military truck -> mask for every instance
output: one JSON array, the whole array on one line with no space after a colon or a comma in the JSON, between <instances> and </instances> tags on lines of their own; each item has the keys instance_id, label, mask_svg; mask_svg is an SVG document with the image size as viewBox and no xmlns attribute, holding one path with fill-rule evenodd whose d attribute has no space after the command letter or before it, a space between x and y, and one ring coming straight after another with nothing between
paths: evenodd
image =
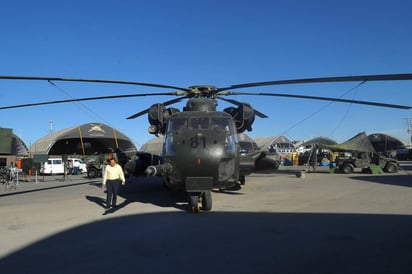
<instances>
[{"instance_id":1,"label":"military truck","mask_svg":"<svg viewBox=\"0 0 412 274\"><path fill-rule=\"evenodd\" d=\"M103 155L97 155L99 156L89 157L89 159L87 161L87 176L88 178L92 178L101 177L102 175L102 165L105 159Z\"/></svg>"},{"instance_id":2,"label":"military truck","mask_svg":"<svg viewBox=\"0 0 412 274\"><path fill-rule=\"evenodd\" d=\"M399 163L395 159L383 156L379 156L375 154L363 152L345 152L339 154L335 161L337 171L347 174L354 172L355 168L360 168L364 172L370 173L372 165L378 166L384 171L390 173L396 173L399 168Z\"/></svg>"},{"instance_id":3,"label":"military truck","mask_svg":"<svg viewBox=\"0 0 412 274\"><path fill-rule=\"evenodd\" d=\"M116 149L115 152L99 154L100 155L91 155L87 157L87 176L90 178L102 177L102 168L105 160L107 160L113 157L118 163L123 168L128 161L128 158L126 154L119 149Z\"/></svg>"},{"instance_id":4,"label":"military truck","mask_svg":"<svg viewBox=\"0 0 412 274\"><path fill-rule=\"evenodd\" d=\"M336 171L348 174L353 172L355 168L360 168L362 171L370 173L375 173L377 166L381 172L382 170L389 173L396 173L399 168L399 164L395 159L379 155L378 154L369 140L365 132L361 132L345 142L340 144L330 145L316 145L314 149L325 148L337 155L331 162L331 168L335 163L336 167L335 171Z\"/></svg>"}]
</instances>

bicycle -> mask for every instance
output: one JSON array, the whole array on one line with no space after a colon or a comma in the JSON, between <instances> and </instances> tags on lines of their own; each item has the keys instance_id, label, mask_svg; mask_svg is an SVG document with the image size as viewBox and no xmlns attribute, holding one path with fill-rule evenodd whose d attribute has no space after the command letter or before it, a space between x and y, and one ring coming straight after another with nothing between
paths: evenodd
<instances>
[{"instance_id":1,"label":"bicycle","mask_svg":"<svg viewBox=\"0 0 412 274\"><path fill-rule=\"evenodd\" d=\"M13 187L16 191L17 189L18 182L17 180L17 176L15 171L11 169L9 169L5 170L4 167L0 172L0 182L5 185L4 191L7 191L12 189Z\"/></svg>"},{"instance_id":2,"label":"bicycle","mask_svg":"<svg viewBox=\"0 0 412 274\"><path fill-rule=\"evenodd\" d=\"M7 171L4 167L0 167L0 183L4 185L5 183L6 185L7 179Z\"/></svg>"}]
</instances>

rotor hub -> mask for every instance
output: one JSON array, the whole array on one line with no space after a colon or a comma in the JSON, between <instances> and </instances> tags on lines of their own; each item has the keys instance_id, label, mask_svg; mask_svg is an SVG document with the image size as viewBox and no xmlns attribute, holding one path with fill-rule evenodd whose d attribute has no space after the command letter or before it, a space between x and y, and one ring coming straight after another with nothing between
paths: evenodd
<instances>
[{"instance_id":1,"label":"rotor hub","mask_svg":"<svg viewBox=\"0 0 412 274\"><path fill-rule=\"evenodd\" d=\"M192 94L198 97L215 98L217 93L217 89L215 86L205 85L194 85L196 86L191 86L189 87L191 95Z\"/></svg>"}]
</instances>

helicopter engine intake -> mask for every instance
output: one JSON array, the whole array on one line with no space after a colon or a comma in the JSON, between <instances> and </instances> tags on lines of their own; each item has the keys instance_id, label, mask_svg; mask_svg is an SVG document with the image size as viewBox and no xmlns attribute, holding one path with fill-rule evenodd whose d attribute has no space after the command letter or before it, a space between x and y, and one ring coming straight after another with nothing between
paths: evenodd
<instances>
[{"instance_id":1,"label":"helicopter engine intake","mask_svg":"<svg viewBox=\"0 0 412 274\"><path fill-rule=\"evenodd\" d=\"M156 135L160 134L164 134L165 130L165 126L170 116L174 113L178 112L180 111L176 108L165 108L163 104L154 104L149 108L148 113L148 119L150 124L149 131L150 134L154 134Z\"/></svg>"},{"instance_id":2,"label":"helicopter engine intake","mask_svg":"<svg viewBox=\"0 0 412 274\"><path fill-rule=\"evenodd\" d=\"M246 103L242 103L238 108L230 107L224 109L224 112L229 113L233 118L235 122L237 128L237 132L240 133L244 132L245 130L250 131L252 130L252 125L255 119L255 112L253 108L248 104Z\"/></svg>"}]
</instances>

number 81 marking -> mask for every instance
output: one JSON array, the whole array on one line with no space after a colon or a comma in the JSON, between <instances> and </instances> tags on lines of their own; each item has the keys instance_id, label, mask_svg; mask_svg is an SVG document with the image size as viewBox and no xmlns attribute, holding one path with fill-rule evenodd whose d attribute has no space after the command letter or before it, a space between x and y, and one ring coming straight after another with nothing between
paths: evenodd
<instances>
[{"instance_id":1,"label":"number 81 marking","mask_svg":"<svg viewBox=\"0 0 412 274\"><path fill-rule=\"evenodd\" d=\"M190 144L191 148L198 148L200 144L203 148L206 148L206 138L204 136L200 137L197 135L195 136L190 138Z\"/></svg>"}]
</instances>

